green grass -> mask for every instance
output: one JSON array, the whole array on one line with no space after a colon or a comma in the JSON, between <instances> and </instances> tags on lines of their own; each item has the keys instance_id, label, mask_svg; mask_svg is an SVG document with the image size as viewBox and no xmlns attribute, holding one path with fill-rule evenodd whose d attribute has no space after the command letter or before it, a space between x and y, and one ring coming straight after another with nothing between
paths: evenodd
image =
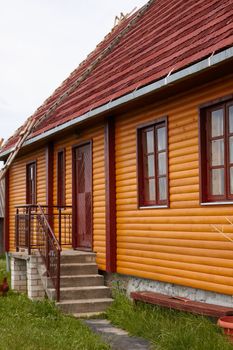
<instances>
[{"instance_id":1,"label":"green grass","mask_svg":"<svg viewBox=\"0 0 233 350\"><path fill-rule=\"evenodd\" d=\"M25 295L16 293L10 291L6 297L0 297L0 350L56 350L71 350L75 349L82 350L110 350L109 346L102 343L99 337L95 335L84 325L78 320L72 317L63 315L55 306L55 305L47 300L40 302L32 302ZM5 260L0 258L0 283L5 273Z\"/></svg>"},{"instance_id":2,"label":"green grass","mask_svg":"<svg viewBox=\"0 0 233 350\"><path fill-rule=\"evenodd\" d=\"M233 347L223 335L221 329L213 322L208 318L158 307L142 303L135 305L122 293L116 292L114 304L107 311L107 318L114 324L128 331L131 335L135 335L149 340L152 344L153 349L160 350L233 350Z\"/></svg>"}]
</instances>

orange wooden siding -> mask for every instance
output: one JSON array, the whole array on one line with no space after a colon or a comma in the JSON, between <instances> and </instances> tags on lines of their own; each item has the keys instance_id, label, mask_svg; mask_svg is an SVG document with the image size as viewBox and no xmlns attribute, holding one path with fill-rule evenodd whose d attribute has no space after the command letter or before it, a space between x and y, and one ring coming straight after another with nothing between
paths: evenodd
<instances>
[{"instance_id":1,"label":"orange wooden siding","mask_svg":"<svg viewBox=\"0 0 233 350\"><path fill-rule=\"evenodd\" d=\"M212 229L211 224L223 225L226 233L233 239L233 227L226 223L225 216L233 218L233 205L211 206L200 206L199 199L199 165L198 124L198 106L204 103L229 94L233 92L232 77L228 78L170 99L162 103L123 115L116 119L116 185L117 207L117 272L167 282L174 283L229 294L233 294L233 243ZM136 127L166 115L168 119L169 165L169 181L170 207L166 209L137 209L136 147Z\"/></svg>"},{"instance_id":2,"label":"orange wooden siding","mask_svg":"<svg viewBox=\"0 0 233 350\"><path fill-rule=\"evenodd\" d=\"M93 162L93 249L97 254L97 261L99 268L104 270L106 265L105 242L106 242L105 235L105 175L104 152L104 125L102 124L95 127L90 127L81 131L77 131L77 135L73 135L55 143L54 148L54 205L57 205L57 154L59 150L64 149L66 158L65 162L66 166L66 205L72 205L72 147L86 141L92 140L93 156L92 154Z\"/></svg>"},{"instance_id":3,"label":"orange wooden siding","mask_svg":"<svg viewBox=\"0 0 233 350\"><path fill-rule=\"evenodd\" d=\"M104 125L102 124L95 127L86 129L82 132L81 136L73 135L60 141L55 143L54 148L54 196L53 203L57 206L57 152L62 149L65 149L66 179L66 205L72 205L72 146L91 139L93 143L93 249L97 254L97 261L99 268L104 270L106 265L105 242L105 176L104 153ZM15 205L26 204L26 164L31 161L37 160L37 203L42 204L46 204L46 151L43 149L35 153L17 159L13 164L10 170L10 250L15 250L15 242L14 238L15 232ZM58 236L58 225L55 220L54 231Z\"/></svg>"},{"instance_id":4,"label":"orange wooden siding","mask_svg":"<svg viewBox=\"0 0 233 350\"><path fill-rule=\"evenodd\" d=\"M45 150L44 148L25 156L19 158L15 160L10 169L10 173L9 206L10 244L10 250L15 250L15 211L16 213L15 205L22 205L26 204L26 164L35 160L37 164L37 203L44 205L46 204L46 165Z\"/></svg>"}]
</instances>

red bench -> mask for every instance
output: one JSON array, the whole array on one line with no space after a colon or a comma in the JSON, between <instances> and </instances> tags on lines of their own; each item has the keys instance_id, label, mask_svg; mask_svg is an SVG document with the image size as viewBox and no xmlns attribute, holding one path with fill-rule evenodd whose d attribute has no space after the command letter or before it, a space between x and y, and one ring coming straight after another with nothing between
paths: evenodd
<instances>
[{"instance_id":1,"label":"red bench","mask_svg":"<svg viewBox=\"0 0 233 350\"><path fill-rule=\"evenodd\" d=\"M222 316L229 315L233 315L233 308L226 307L217 305L209 304L201 302L193 301L189 299L180 297L175 297L153 292L144 291L142 292L131 292L130 297L135 301L140 301L160 306L175 309L180 311L184 311L206 316L216 317L218 318Z\"/></svg>"}]
</instances>

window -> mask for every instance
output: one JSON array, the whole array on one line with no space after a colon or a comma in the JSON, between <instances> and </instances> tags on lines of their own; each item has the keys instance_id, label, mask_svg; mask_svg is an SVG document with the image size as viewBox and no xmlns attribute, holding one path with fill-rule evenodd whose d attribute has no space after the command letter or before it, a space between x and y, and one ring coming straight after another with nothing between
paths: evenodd
<instances>
[{"instance_id":1,"label":"window","mask_svg":"<svg viewBox=\"0 0 233 350\"><path fill-rule=\"evenodd\" d=\"M27 164L26 169L26 200L27 204L36 204L36 162L32 162L32 163Z\"/></svg>"},{"instance_id":2,"label":"window","mask_svg":"<svg viewBox=\"0 0 233 350\"><path fill-rule=\"evenodd\" d=\"M201 130L201 173L202 195L202 201L205 202L233 201L233 100L227 102L221 103L208 108L203 108L200 114L201 118L200 122Z\"/></svg>"},{"instance_id":3,"label":"window","mask_svg":"<svg viewBox=\"0 0 233 350\"><path fill-rule=\"evenodd\" d=\"M167 120L163 119L155 123L147 125L148 126L138 128L137 140L138 146L138 180L139 202L139 206L161 206L168 205L168 179L167 144Z\"/></svg>"},{"instance_id":4,"label":"window","mask_svg":"<svg viewBox=\"0 0 233 350\"><path fill-rule=\"evenodd\" d=\"M60 151L59 151L57 155L57 205L63 207L61 206L65 206L65 154L64 150Z\"/></svg>"}]
</instances>

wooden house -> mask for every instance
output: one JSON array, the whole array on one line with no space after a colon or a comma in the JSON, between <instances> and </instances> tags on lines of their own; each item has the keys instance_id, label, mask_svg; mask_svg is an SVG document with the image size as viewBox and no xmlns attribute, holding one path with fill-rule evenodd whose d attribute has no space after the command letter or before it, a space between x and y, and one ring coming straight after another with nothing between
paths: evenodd
<instances>
[{"instance_id":1,"label":"wooden house","mask_svg":"<svg viewBox=\"0 0 233 350\"><path fill-rule=\"evenodd\" d=\"M199 291L211 295L213 303L230 304L233 289L233 184L233 1L184 1L150 0L145 6L118 24L96 48L44 103L31 118L39 121L21 148L6 174L6 211L5 238L6 250L11 251L25 247L32 249L38 246L37 235L43 226L38 218L44 213L52 231L57 238L63 250L70 249L95 252L99 270L127 276L159 285L166 291L166 286L182 290ZM0 160L6 160L23 131L23 125L4 146L0 154ZM25 220L26 215L31 215L31 222Z\"/></svg>"}]
</instances>

